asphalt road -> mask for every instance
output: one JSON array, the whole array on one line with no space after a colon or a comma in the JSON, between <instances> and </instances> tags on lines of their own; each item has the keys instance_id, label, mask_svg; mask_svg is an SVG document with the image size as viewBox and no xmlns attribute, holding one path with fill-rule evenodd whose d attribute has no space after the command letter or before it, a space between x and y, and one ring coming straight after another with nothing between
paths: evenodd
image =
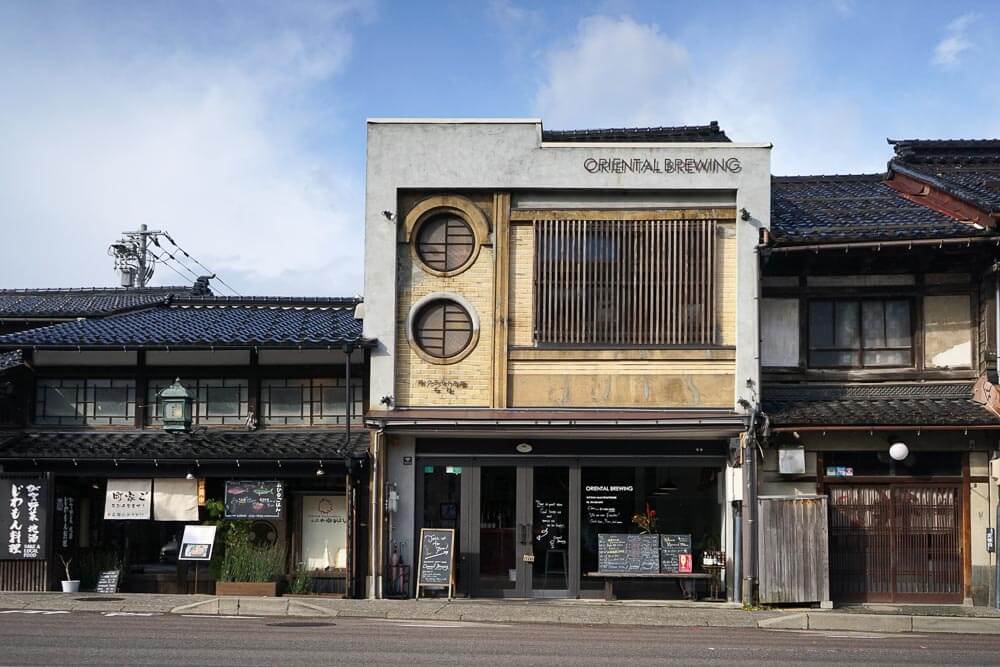
<instances>
[{"instance_id":1,"label":"asphalt road","mask_svg":"<svg viewBox=\"0 0 1000 667\"><path fill-rule=\"evenodd\" d=\"M898 664L903 665L1000 664L1000 636L828 633L694 627L663 628L543 625L342 619L249 618L103 615L91 612L37 614L0 611L0 665L223 665L307 665L354 664L451 665L482 664L563 666L612 665L713 664L769 665L821 663L826 664Z\"/></svg>"}]
</instances>

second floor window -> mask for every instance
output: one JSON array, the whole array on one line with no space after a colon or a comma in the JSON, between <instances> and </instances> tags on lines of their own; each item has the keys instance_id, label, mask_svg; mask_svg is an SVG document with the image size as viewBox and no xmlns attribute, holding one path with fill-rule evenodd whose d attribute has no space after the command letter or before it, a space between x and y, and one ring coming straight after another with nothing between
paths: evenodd
<instances>
[{"instance_id":1,"label":"second floor window","mask_svg":"<svg viewBox=\"0 0 1000 667\"><path fill-rule=\"evenodd\" d=\"M913 365L911 317L911 302L907 299L878 299L838 300L814 300L809 302L809 366L822 368L909 367Z\"/></svg>"},{"instance_id":2,"label":"second floor window","mask_svg":"<svg viewBox=\"0 0 1000 667\"><path fill-rule=\"evenodd\" d=\"M201 378L197 379L181 379L181 383L193 397L193 422L202 425L243 425L246 421L249 409L248 394L248 380L239 378ZM159 392L172 384L174 379L158 378L149 380L147 395L147 424L162 424L161 406L158 397Z\"/></svg>"},{"instance_id":3,"label":"second floor window","mask_svg":"<svg viewBox=\"0 0 1000 667\"><path fill-rule=\"evenodd\" d=\"M41 425L68 425L87 426L131 425L135 418L135 380L103 379L40 379L36 386L35 423Z\"/></svg>"},{"instance_id":4,"label":"second floor window","mask_svg":"<svg viewBox=\"0 0 1000 667\"><path fill-rule=\"evenodd\" d=\"M535 338L540 344L601 346L607 345L667 346L672 345L713 345L717 343L720 311L715 287L717 278L718 221L709 219L687 220L586 220L535 220L536 274L535 305Z\"/></svg>"},{"instance_id":5,"label":"second floor window","mask_svg":"<svg viewBox=\"0 0 1000 667\"><path fill-rule=\"evenodd\" d=\"M346 395L344 378L306 378L302 379L267 379L262 381L261 392L261 408L263 420L266 425L343 425L346 418ZM352 383L352 421L358 421L362 414L363 389L361 378L353 378Z\"/></svg>"}]
</instances>

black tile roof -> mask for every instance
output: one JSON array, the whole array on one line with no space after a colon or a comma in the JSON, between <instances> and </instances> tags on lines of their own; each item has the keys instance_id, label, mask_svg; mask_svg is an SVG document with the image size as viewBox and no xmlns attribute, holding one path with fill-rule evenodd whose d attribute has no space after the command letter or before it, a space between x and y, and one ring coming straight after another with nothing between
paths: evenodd
<instances>
[{"instance_id":1,"label":"black tile roof","mask_svg":"<svg viewBox=\"0 0 1000 667\"><path fill-rule=\"evenodd\" d=\"M20 350L13 350L6 352L0 352L0 373L1 373L9 369L17 367L23 364L22 354Z\"/></svg>"},{"instance_id":2,"label":"black tile roof","mask_svg":"<svg viewBox=\"0 0 1000 667\"><path fill-rule=\"evenodd\" d=\"M0 434L0 459L19 459L140 460L235 460L329 460L349 456L362 459L367 453L369 438L367 431L361 430L352 432L349 443L344 431L206 431L188 434L173 434L161 431L128 431L31 432Z\"/></svg>"},{"instance_id":3,"label":"black tile roof","mask_svg":"<svg viewBox=\"0 0 1000 667\"><path fill-rule=\"evenodd\" d=\"M772 426L784 427L805 426L911 426L952 425L958 427L1000 425L1000 417L972 400L973 385L969 383L930 383L922 384L836 385L764 385L763 408L770 418Z\"/></svg>"},{"instance_id":4,"label":"black tile roof","mask_svg":"<svg viewBox=\"0 0 1000 667\"><path fill-rule=\"evenodd\" d=\"M729 138L719 126L717 121L711 121L708 125L688 126L672 126L637 128L616 128L573 130L542 130L542 140L548 142L707 142L730 142Z\"/></svg>"},{"instance_id":5,"label":"black tile roof","mask_svg":"<svg viewBox=\"0 0 1000 667\"><path fill-rule=\"evenodd\" d=\"M861 175L797 176L772 178L771 236L776 244L782 245L891 240L901 240L977 236L988 236L988 232L906 199L885 184L881 175Z\"/></svg>"},{"instance_id":6,"label":"black tile roof","mask_svg":"<svg viewBox=\"0 0 1000 667\"><path fill-rule=\"evenodd\" d=\"M996 139L963 140L889 140L895 151L895 156L889 163L889 170L905 174L940 189L965 202L988 213L1000 215L1000 140Z\"/></svg>"},{"instance_id":7,"label":"black tile roof","mask_svg":"<svg viewBox=\"0 0 1000 667\"><path fill-rule=\"evenodd\" d=\"M0 289L0 319L11 318L56 319L101 316L164 303L172 295L191 295L193 288L189 286L168 286L164 287L134 288L66 288L44 289Z\"/></svg>"},{"instance_id":8,"label":"black tile roof","mask_svg":"<svg viewBox=\"0 0 1000 667\"><path fill-rule=\"evenodd\" d=\"M0 349L14 347L65 348L191 348L252 346L322 348L350 343L362 344L362 323L353 316L357 299L314 299L254 297L224 298L178 298L167 305L95 319L72 321L0 336Z\"/></svg>"}]
</instances>

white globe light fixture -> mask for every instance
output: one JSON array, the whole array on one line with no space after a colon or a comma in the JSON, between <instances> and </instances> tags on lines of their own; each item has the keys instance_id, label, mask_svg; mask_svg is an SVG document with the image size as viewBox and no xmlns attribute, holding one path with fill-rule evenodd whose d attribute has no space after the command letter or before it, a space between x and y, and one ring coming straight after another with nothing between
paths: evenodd
<instances>
[{"instance_id":1,"label":"white globe light fixture","mask_svg":"<svg viewBox=\"0 0 1000 667\"><path fill-rule=\"evenodd\" d=\"M896 461L901 461L907 458L909 451L908 446L903 442L898 440L891 443L889 449L889 454L892 459Z\"/></svg>"}]
</instances>

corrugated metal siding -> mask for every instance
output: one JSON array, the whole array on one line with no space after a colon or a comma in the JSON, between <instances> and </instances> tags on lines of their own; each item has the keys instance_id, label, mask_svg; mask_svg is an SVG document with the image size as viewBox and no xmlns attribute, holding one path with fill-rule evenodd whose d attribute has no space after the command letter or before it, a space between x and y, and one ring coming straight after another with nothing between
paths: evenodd
<instances>
[{"instance_id":1,"label":"corrugated metal siding","mask_svg":"<svg viewBox=\"0 0 1000 667\"><path fill-rule=\"evenodd\" d=\"M827 498L821 497L761 497L758 501L759 597L761 602L771 604L829 601L827 510Z\"/></svg>"}]
</instances>

